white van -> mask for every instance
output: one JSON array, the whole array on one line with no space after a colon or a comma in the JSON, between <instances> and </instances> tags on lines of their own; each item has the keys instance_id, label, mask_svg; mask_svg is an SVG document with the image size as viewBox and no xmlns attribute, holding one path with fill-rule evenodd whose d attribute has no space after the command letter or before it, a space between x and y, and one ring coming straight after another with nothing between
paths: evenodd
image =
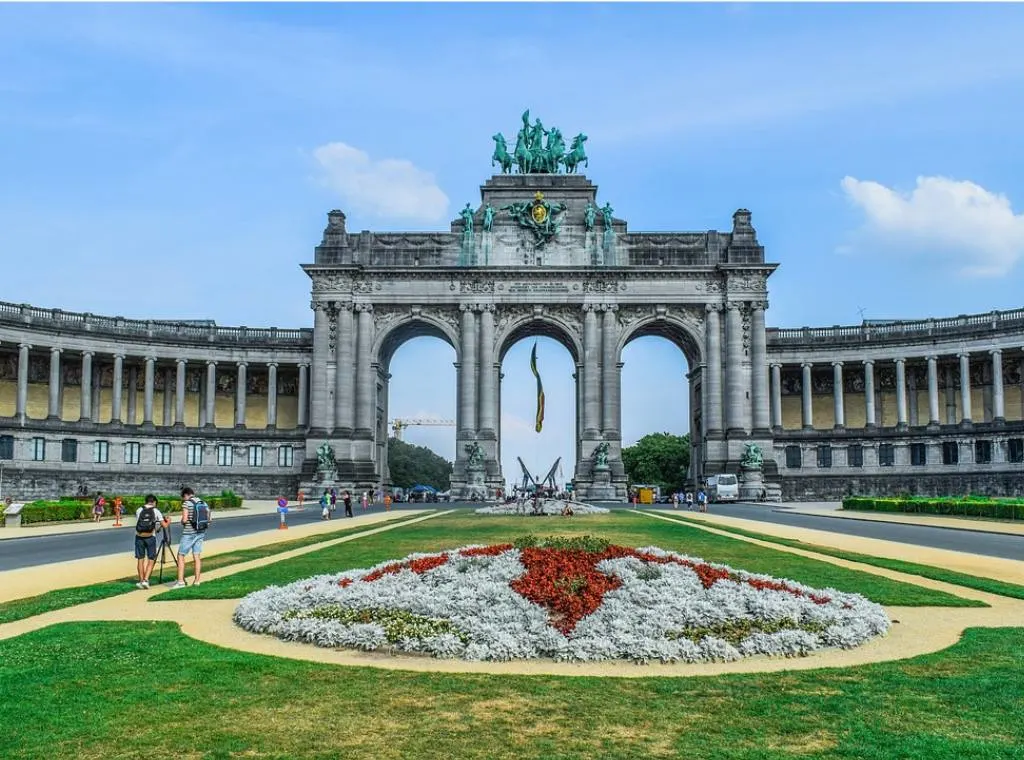
<instances>
[{"instance_id":1,"label":"white van","mask_svg":"<svg viewBox=\"0 0 1024 760\"><path fill-rule=\"evenodd\" d=\"M708 488L707 490L708 500L713 503L729 501L738 501L739 495L738 479L736 475L732 474L720 474L708 478Z\"/></svg>"}]
</instances>

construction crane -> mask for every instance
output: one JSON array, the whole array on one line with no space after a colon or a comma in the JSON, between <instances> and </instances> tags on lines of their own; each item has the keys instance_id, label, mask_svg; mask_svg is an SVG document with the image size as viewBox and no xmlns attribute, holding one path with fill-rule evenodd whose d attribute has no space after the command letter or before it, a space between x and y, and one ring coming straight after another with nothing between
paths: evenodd
<instances>
[{"instance_id":1,"label":"construction crane","mask_svg":"<svg viewBox=\"0 0 1024 760\"><path fill-rule=\"evenodd\" d=\"M442 426L455 427L455 422L451 420L424 418L405 419L395 418L391 423L394 438L398 440L402 440L402 432L404 428L411 426Z\"/></svg>"}]
</instances>

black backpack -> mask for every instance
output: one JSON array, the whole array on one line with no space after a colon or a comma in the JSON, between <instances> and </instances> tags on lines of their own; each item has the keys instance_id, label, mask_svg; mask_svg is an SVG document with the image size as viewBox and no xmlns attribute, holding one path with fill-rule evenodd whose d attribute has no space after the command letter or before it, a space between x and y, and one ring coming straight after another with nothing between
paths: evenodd
<instances>
[{"instance_id":1,"label":"black backpack","mask_svg":"<svg viewBox=\"0 0 1024 760\"><path fill-rule=\"evenodd\" d=\"M192 507L189 517L189 523L196 532L203 532L208 529L210 520L210 509L208 505L200 499L197 498L192 500Z\"/></svg>"},{"instance_id":2,"label":"black backpack","mask_svg":"<svg viewBox=\"0 0 1024 760\"><path fill-rule=\"evenodd\" d=\"M141 535L150 535L155 531L157 521L154 507L143 507L138 517L136 527L136 532Z\"/></svg>"}]
</instances>

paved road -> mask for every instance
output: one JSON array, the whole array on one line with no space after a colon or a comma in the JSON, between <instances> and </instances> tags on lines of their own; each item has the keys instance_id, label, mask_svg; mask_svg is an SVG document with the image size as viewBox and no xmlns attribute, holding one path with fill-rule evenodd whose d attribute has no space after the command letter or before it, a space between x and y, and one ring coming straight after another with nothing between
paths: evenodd
<instances>
[{"instance_id":1,"label":"paved road","mask_svg":"<svg viewBox=\"0 0 1024 760\"><path fill-rule=\"evenodd\" d=\"M917 545L972 553L987 556L1024 560L1024 536L1005 535L882 522L874 522L797 514L781 508L742 504L728 505L717 504L710 507L711 513L758 521ZM127 556L132 551L131 528L69 534L8 539L0 542L0 571L124 552ZM216 520L209 539L234 537L276 527L278 519L274 513ZM289 524L296 525L317 521L321 518L317 508L289 514ZM474 507L479 505L438 504L427 507ZM181 527L174 526L171 532L176 547ZM413 508L421 508L425 505L395 505L397 511Z\"/></svg>"}]
</instances>

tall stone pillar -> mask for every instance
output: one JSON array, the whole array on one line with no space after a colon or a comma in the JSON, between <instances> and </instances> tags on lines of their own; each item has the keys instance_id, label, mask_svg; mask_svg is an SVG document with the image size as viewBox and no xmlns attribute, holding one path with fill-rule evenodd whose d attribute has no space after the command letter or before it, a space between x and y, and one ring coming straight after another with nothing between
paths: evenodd
<instances>
[{"instance_id":1,"label":"tall stone pillar","mask_svg":"<svg viewBox=\"0 0 1024 760\"><path fill-rule=\"evenodd\" d=\"M60 398L61 382L62 379L60 362L61 349L53 346L50 350L48 414L47 418L52 420L61 418Z\"/></svg>"},{"instance_id":2,"label":"tall stone pillar","mask_svg":"<svg viewBox=\"0 0 1024 760\"><path fill-rule=\"evenodd\" d=\"M133 363L128 368L127 422L132 425L136 424L137 414L138 371L137 366Z\"/></svg>"},{"instance_id":3,"label":"tall stone pillar","mask_svg":"<svg viewBox=\"0 0 1024 760\"><path fill-rule=\"evenodd\" d=\"M864 360L865 411L867 428L872 428L876 426L875 384L874 375L874 360Z\"/></svg>"},{"instance_id":4,"label":"tall stone pillar","mask_svg":"<svg viewBox=\"0 0 1024 760\"><path fill-rule=\"evenodd\" d=\"M314 312L314 327L310 400L310 429L320 433L326 431L329 412L330 395L328 385L327 366L330 359L330 321L327 302L315 301L310 304Z\"/></svg>"},{"instance_id":5,"label":"tall stone pillar","mask_svg":"<svg viewBox=\"0 0 1024 760\"><path fill-rule=\"evenodd\" d=\"M169 367L164 369L163 374L163 384L164 388L163 399L163 405L162 426L170 426L172 423L172 381L173 375L172 371Z\"/></svg>"},{"instance_id":6,"label":"tall stone pillar","mask_svg":"<svg viewBox=\"0 0 1024 760\"><path fill-rule=\"evenodd\" d=\"M30 345L22 342L19 346L18 375L16 413L20 424L24 424L27 417L27 397L29 370L30 354Z\"/></svg>"},{"instance_id":7,"label":"tall stone pillar","mask_svg":"<svg viewBox=\"0 0 1024 760\"><path fill-rule=\"evenodd\" d=\"M843 362L833 362L833 390L834 412L834 429L841 429L845 427L845 412L843 378Z\"/></svg>"},{"instance_id":8,"label":"tall stone pillar","mask_svg":"<svg viewBox=\"0 0 1024 760\"><path fill-rule=\"evenodd\" d=\"M779 432L783 429L782 416L781 375L781 369L782 365L774 362L771 366L771 424L774 431Z\"/></svg>"},{"instance_id":9,"label":"tall stone pillar","mask_svg":"<svg viewBox=\"0 0 1024 760\"><path fill-rule=\"evenodd\" d=\"M897 429L906 429L908 422L908 417L906 383L905 359L901 358L896 359L896 393L897 415Z\"/></svg>"},{"instance_id":10,"label":"tall stone pillar","mask_svg":"<svg viewBox=\"0 0 1024 760\"><path fill-rule=\"evenodd\" d=\"M740 303L730 302L726 308L726 406L727 436L745 436L746 432L744 425L745 419L744 411L746 390L744 382L743 364L743 332L741 307Z\"/></svg>"},{"instance_id":11,"label":"tall stone pillar","mask_svg":"<svg viewBox=\"0 0 1024 760\"><path fill-rule=\"evenodd\" d=\"M235 428L246 428L246 422L247 380L247 363L243 361L238 361L237 366L236 398L235 421Z\"/></svg>"},{"instance_id":12,"label":"tall stone pillar","mask_svg":"<svg viewBox=\"0 0 1024 760\"><path fill-rule=\"evenodd\" d=\"M271 361L268 365L267 408L266 412L267 428L271 429L276 428L277 420L277 376L278 364Z\"/></svg>"},{"instance_id":13,"label":"tall stone pillar","mask_svg":"<svg viewBox=\"0 0 1024 760\"><path fill-rule=\"evenodd\" d=\"M216 411L215 401L216 387L216 378L217 364L215 360L207 360L206 365L206 382L205 405L206 412L205 419L206 427L213 428L217 425L215 417Z\"/></svg>"},{"instance_id":14,"label":"tall stone pillar","mask_svg":"<svg viewBox=\"0 0 1024 760\"><path fill-rule=\"evenodd\" d=\"M1005 421L1005 406L1003 376L1002 359L1002 352L998 349L991 350L992 372L993 416L993 422L997 423L1001 423Z\"/></svg>"},{"instance_id":15,"label":"tall stone pillar","mask_svg":"<svg viewBox=\"0 0 1024 760\"><path fill-rule=\"evenodd\" d=\"M479 405L479 427L482 438L497 438L496 413L496 375L494 357L494 340L495 326L493 305L486 305L481 308L479 330L479 389L480 394Z\"/></svg>"},{"instance_id":16,"label":"tall stone pillar","mask_svg":"<svg viewBox=\"0 0 1024 760\"><path fill-rule=\"evenodd\" d=\"M335 394L335 404L334 427L336 432L343 437L351 436L355 423L355 369L354 352L355 332L353 328L353 315L352 304L339 304L337 319L338 323L336 345Z\"/></svg>"},{"instance_id":17,"label":"tall stone pillar","mask_svg":"<svg viewBox=\"0 0 1024 760\"><path fill-rule=\"evenodd\" d=\"M198 425L201 429L207 425L206 403L207 394L205 376L199 384L198 401Z\"/></svg>"},{"instance_id":18,"label":"tall stone pillar","mask_svg":"<svg viewBox=\"0 0 1024 760\"><path fill-rule=\"evenodd\" d=\"M601 349L599 336L597 312L593 304L583 304L584 324L583 347L584 354L583 369L584 414L583 437L589 439L596 439L600 437L601 417L601 390L600 361Z\"/></svg>"},{"instance_id":19,"label":"tall stone pillar","mask_svg":"<svg viewBox=\"0 0 1024 760\"><path fill-rule=\"evenodd\" d=\"M805 362L801 364L802 370L801 390L802 394L802 426L804 430L809 430L813 429L812 378L812 363Z\"/></svg>"},{"instance_id":20,"label":"tall stone pillar","mask_svg":"<svg viewBox=\"0 0 1024 760\"><path fill-rule=\"evenodd\" d=\"M965 353L959 355L960 367L961 391L961 401L962 415L961 424L968 425L972 423L971 396L970 371L970 361L969 354Z\"/></svg>"},{"instance_id":21,"label":"tall stone pillar","mask_svg":"<svg viewBox=\"0 0 1024 760\"><path fill-rule=\"evenodd\" d=\"M940 424L937 370L937 357L933 355L927 357L927 374L929 409L929 426L937 426Z\"/></svg>"},{"instance_id":22,"label":"tall stone pillar","mask_svg":"<svg viewBox=\"0 0 1024 760\"><path fill-rule=\"evenodd\" d=\"M477 361L476 356L477 340L476 317L473 306L468 304L460 304L461 318L460 345L460 361L457 369L458 381L458 409L459 413L458 432L460 438L474 439L477 433L476 400Z\"/></svg>"},{"instance_id":23,"label":"tall stone pillar","mask_svg":"<svg viewBox=\"0 0 1024 760\"><path fill-rule=\"evenodd\" d=\"M619 328L617 317L617 305L607 304L603 313L602 332L602 430L604 440L621 440L620 426L621 422L620 373L620 366L617 355Z\"/></svg>"},{"instance_id":24,"label":"tall stone pillar","mask_svg":"<svg viewBox=\"0 0 1024 760\"><path fill-rule=\"evenodd\" d=\"M186 374L187 360L179 358L176 363L175 402L175 427L185 427L185 403L186 381Z\"/></svg>"},{"instance_id":25,"label":"tall stone pillar","mask_svg":"<svg viewBox=\"0 0 1024 760\"><path fill-rule=\"evenodd\" d=\"M765 322L765 302L756 302L752 305L751 322L751 374L752 422L753 431L766 436L769 432L770 422L768 387L767 345Z\"/></svg>"},{"instance_id":26,"label":"tall stone pillar","mask_svg":"<svg viewBox=\"0 0 1024 760\"><path fill-rule=\"evenodd\" d=\"M155 374L155 357L145 357L144 384L144 406L143 425L153 425L154 419L154 396Z\"/></svg>"},{"instance_id":27,"label":"tall stone pillar","mask_svg":"<svg viewBox=\"0 0 1024 760\"><path fill-rule=\"evenodd\" d=\"M93 352L89 351L82 352L81 367L80 396L80 420L85 421L92 421L92 380L93 368L92 366Z\"/></svg>"},{"instance_id":28,"label":"tall stone pillar","mask_svg":"<svg viewBox=\"0 0 1024 760\"><path fill-rule=\"evenodd\" d=\"M372 440L375 426L375 399L376 385L372 360L373 308L371 304L358 304L357 354L356 371L357 376L356 391L357 401L356 436Z\"/></svg>"},{"instance_id":29,"label":"tall stone pillar","mask_svg":"<svg viewBox=\"0 0 1024 760\"><path fill-rule=\"evenodd\" d=\"M114 357L112 377L111 412L111 421L119 423L123 422L122 413L122 395L124 355L115 353ZM150 381L149 385L150 389L150 422L152 417L152 398L151 394L152 384L152 375L149 374Z\"/></svg>"},{"instance_id":30,"label":"tall stone pillar","mask_svg":"<svg viewBox=\"0 0 1024 760\"><path fill-rule=\"evenodd\" d=\"M308 386L309 364L301 363L298 367L298 400L297 423L299 428L305 428L308 424Z\"/></svg>"},{"instance_id":31,"label":"tall stone pillar","mask_svg":"<svg viewBox=\"0 0 1024 760\"><path fill-rule=\"evenodd\" d=\"M706 308L706 316L707 376L705 384L706 418L705 427L708 437L720 437L723 432L722 358L720 317L721 305L709 304Z\"/></svg>"}]
</instances>

